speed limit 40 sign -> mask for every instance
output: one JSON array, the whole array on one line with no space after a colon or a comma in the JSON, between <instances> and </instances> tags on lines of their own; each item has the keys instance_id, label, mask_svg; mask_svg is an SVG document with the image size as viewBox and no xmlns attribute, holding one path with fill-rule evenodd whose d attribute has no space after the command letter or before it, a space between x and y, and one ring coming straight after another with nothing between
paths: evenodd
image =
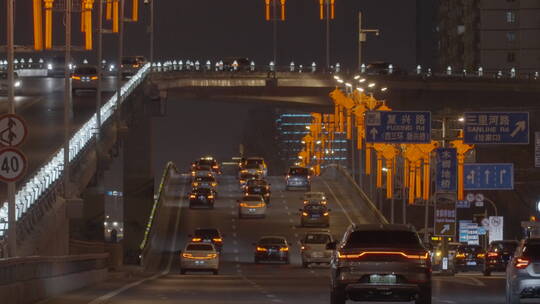
<instances>
[{"instance_id":1,"label":"speed limit 40 sign","mask_svg":"<svg viewBox=\"0 0 540 304\"><path fill-rule=\"evenodd\" d=\"M19 150L15 148L5 148L0 151L0 180L7 182L14 182L20 179L24 174L26 170L27 166L27 160L23 153Z\"/></svg>"}]
</instances>

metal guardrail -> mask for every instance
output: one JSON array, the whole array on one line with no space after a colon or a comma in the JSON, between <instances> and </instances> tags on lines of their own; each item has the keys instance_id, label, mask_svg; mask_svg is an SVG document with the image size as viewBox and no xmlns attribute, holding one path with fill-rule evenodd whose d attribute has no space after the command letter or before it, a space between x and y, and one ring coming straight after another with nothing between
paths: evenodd
<instances>
[{"instance_id":1,"label":"metal guardrail","mask_svg":"<svg viewBox=\"0 0 540 304\"><path fill-rule=\"evenodd\" d=\"M364 191L356 182L352 177L348 171L342 166L335 164L328 164L326 169L330 168L334 168L338 170L353 186L370 208L371 210L382 224L387 224L390 222L386 218L375 205L371 199L367 195Z\"/></svg>"},{"instance_id":2,"label":"metal guardrail","mask_svg":"<svg viewBox=\"0 0 540 304\"><path fill-rule=\"evenodd\" d=\"M33 206L42 199L49 190L59 181L62 176L63 166L63 154L64 149L60 148L43 166L36 171L16 193L16 220L19 221L30 209ZM74 162L80 154L95 137L96 123L96 115L94 114L70 139L70 163ZM126 83L121 87L121 99L119 102L120 105L144 79L148 73L150 68L150 64L146 64ZM116 110L117 95L113 95L101 108L102 126L106 123ZM8 213L6 201L0 209L0 249L2 246L1 242L5 240L6 234L8 228L7 217Z\"/></svg>"},{"instance_id":3,"label":"metal guardrail","mask_svg":"<svg viewBox=\"0 0 540 304\"><path fill-rule=\"evenodd\" d=\"M163 172L159 187L156 198L154 199L154 203L146 226L144 236L139 248L141 252L141 260L143 256L144 257L147 251L149 243L149 239L152 233L155 218L157 218L157 213L161 205L161 203L165 190L165 186L168 182L170 178L172 172L179 174L178 170L176 166L173 162L168 162Z\"/></svg>"}]
</instances>

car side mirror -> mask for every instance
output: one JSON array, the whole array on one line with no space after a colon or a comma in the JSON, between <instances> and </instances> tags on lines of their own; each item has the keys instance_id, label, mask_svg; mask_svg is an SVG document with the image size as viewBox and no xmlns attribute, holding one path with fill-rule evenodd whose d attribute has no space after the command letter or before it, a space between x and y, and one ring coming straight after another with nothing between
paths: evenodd
<instances>
[{"instance_id":1,"label":"car side mirror","mask_svg":"<svg viewBox=\"0 0 540 304\"><path fill-rule=\"evenodd\" d=\"M334 242L331 242L326 245L326 249L329 250L335 250L337 247L337 242L333 241Z\"/></svg>"}]
</instances>

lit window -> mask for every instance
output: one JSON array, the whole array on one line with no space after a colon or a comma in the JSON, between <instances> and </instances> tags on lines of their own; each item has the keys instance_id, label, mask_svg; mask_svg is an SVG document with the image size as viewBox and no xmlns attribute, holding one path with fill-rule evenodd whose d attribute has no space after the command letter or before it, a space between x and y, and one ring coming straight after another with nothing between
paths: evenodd
<instances>
[{"instance_id":1,"label":"lit window","mask_svg":"<svg viewBox=\"0 0 540 304\"><path fill-rule=\"evenodd\" d=\"M516 21L516 16L515 12L509 11L507 12L506 13L506 19L508 23L515 23Z\"/></svg>"}]
</instances>

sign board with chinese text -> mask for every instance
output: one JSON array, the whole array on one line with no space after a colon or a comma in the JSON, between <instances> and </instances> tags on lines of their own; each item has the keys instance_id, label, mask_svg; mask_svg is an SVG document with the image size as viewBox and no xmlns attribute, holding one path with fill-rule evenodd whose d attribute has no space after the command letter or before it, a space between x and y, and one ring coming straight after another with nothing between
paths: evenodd
<instances>
[{"instance_id":1,"label":"sign board with chinese text","mask_svg":"<svg viewBox=\"0 0 540 304\"><path fill-rule=\"evenodd\" d=\"M429 143L431 140L431 112L385 111L370 111L365 113L365 131L366 141L372 143Z\"/></svg>"},{"instance_id":2,"label":"sign board with chinese text","mask_svg":"<svg viewBox=\"0 0 540 304\"><path fill-rule=\"evenodd\" d=\"M469 245L479 245L478 227L478 223L473 223L470 221L460 221L459 224L459 242L466 243Z\"/></svg>"},{"instance_id":3,"label":"sign board with chinese text","mask_svg":"<svg viewBox=\"0 0 540 304\"><path fill-rule=\"evenodd\" d=\"M466 163L464 166L464 190L512 190L514 187L514 169L513 164L509 163L490 164L488 163Z\"/></svg>"},{"instance_id":4,"label":"sign board with chinese text","mask_svg":"<svg viewBox=\"0 0 540 304\"><path fill-rule=\"evenodd\" d=\"M456 230L456 194L446 193L438 193L437 195L434 214L434 235L439 236L455 236Z\"/></svg>"},{"instance_id":5,"label":"sign board with chinese text","mask_svg":"<svg viewBox=\"0 0 540 304\"><path fill-rule=\"evenodd\" d=\"M465 114L464 137L464 143L469 144L529 144L529 112L469 112Z\"/></svg>"},{"instance_id":6,"label":"sign board with chinese text","mask_svg":"<svg viewBox=\"0 0 540 304\"><path fill-rule=\"evenodd\" d=\"M489 242L503 240L503 230L504 218L501 216L490 216L489 219Z\"/></svg>"},{"instance_id":7,"label":"sign board with chinese text","mask_svg":"<svg viewBox=\"0 0 540 304\"><path fill-rule=\"evenodd\" d=\"M457 191L457 152L455 148L437 148L436 151L437 168L436 173L437 178L436 181L436 192L453 192Z\"/></svg>"}]
</instances>

